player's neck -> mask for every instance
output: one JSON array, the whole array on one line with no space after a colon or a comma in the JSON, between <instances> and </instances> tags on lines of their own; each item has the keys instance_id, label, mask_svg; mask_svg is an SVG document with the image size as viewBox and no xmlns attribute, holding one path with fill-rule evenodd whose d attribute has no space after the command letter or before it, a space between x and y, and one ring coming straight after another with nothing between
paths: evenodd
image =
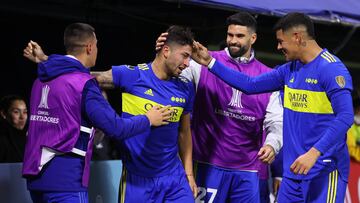
<instances>
[{"instance_id":1,"label":"player's neck","mask_svg":"<svg viewBox=\"0 0 360 203\"><path fill-rule=\"evenodd\" d=\"M88 62L88 60L84 54L76 54L78 55L69 53L67 55L74 58L80 62L85 68L90 68L90 66Z\"/></svg>"},{"instance_id":2,"label":"player's neck","mask_svg":"<svg viewBox=\"0 0 360 203\"><path fill-rule=\"evenodd\" d=\"M309 63L315 59L322 51L323 49L319 46L315 40L309 40L307 43L306 48L305 46L301 52L302 53L300 57L300 61L305 64Z\"/></svg>"},{"instance_id":3,"label":"player's neck","mask_svg":"<svg viewBox=\"0 0 360 203\"><path fill-rule=\"evenodd\" d=\"M153 61L151 65L152 67L152 69L156 77L162 80L168 80L170 78L166 72L165 71L165 63L158 57L156 57L154 61Z\"/></svg>"}]
</instances>

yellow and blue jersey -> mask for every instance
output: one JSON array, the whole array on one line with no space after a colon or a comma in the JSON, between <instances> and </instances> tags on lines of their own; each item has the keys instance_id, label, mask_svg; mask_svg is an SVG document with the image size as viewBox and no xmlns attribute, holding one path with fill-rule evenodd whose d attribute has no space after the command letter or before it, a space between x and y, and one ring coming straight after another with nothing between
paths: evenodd
<instances>
[{"instance_id":1,"label":"yellow and blue jersey","mask_svg":"<svg viewBox=\"0 0 360 203\"><path fill-rule=\"evenodd\" d=\"M169 104L174 111L168 125L157 127L153 127L148 131L125 140L120 144L124 165L128 171L140 176L149 177L157 177L171 174L181 163L178 154L178 131L181 115L191 112L192 108L194 93L194 89L192 83L182 77L174 77L167 80L160 80L154 73L150 64L140 64L136 66L121 65L112 67L113 80L116 87L120 87L122 91L122 116L126 118L138 115L144 114L151 108L156 105L164 106Z\"/></svg>"},{"instance_id":2,"label":"yellow and blue jersey","mask_svg":"<svg viewBox=\"0 0 360 203\"><path fill-rule=\"evenodd\" d=\"M294 61L283 65L278 69L283 69L285 75L284 88L284 125L290 125L284 127L284 143L292 143L290 144L284 144L284 163L286 167L284 170L284 176L297 179L299 177L291 172L289 166L301 155L305 153L312 147L318 149L322 154L307 176L302 177L308 179L320 174L321 173L329 173L337 168L347 178L348 169L348 158L345 135L332 146L327 146L329 140L323 140L327 137L323 136L335 118L335 115L330 101L331 95L339 91L352 90L352 83L351 78L344 64L335 56L324 50L320 55L308 64L303 64L299 61Z\"/></svg>"},{"instance_id":3,"label":"yellow and blue jersey","mask_svg":"<svg viewBox=\"0 0 360 203\"><path fill-rule=\"evenodd\" d=\"M210 70L212 72L230 85L241 90L245 93L250 94L274 91L279 90L284 90L284 114L283 129L284 176L293 179L311 179L318 175L327 174L336 169L339 171L340 177L347 181L349 170L349 156L346 141L346 132L351 125L353 118L352 102L351 98L352 84L351 76L343 63L335 56L324 49L318 56L308 63L304 64L298 60L289 62L276 68L271 72L255 77L250 77L230 69L217 61ZM300 156L305 153L313 147L320 151L321 155L311 170L305 175L296 175L290 171L291 164Z\"/></svg>"}]
</instances>

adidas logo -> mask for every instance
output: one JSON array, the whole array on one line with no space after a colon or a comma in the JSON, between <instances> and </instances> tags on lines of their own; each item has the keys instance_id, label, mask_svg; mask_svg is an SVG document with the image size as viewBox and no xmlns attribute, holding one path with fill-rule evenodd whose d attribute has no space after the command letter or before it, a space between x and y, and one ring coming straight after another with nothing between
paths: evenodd
<instances>
[{"instance_id":1,"label":"adidas logo","mask_svg":"<svg viewBox=\"0 0 360 203\"><path fill-rule=\"evenodd\" d=\"M152 89L148 89L148 90L143 93L149 95L151 96L155 96L154 95L152 91Z\"/></svg>"},{"instance_id":2,"label":"adidas logo","mask_svg":"<svg viewBox=\"0 0 360 203\"><path fill-rule=\"evenodd\" d=\"M288 82L293 83L294 81L294 77Z\"/></svg>"}]
</instances>

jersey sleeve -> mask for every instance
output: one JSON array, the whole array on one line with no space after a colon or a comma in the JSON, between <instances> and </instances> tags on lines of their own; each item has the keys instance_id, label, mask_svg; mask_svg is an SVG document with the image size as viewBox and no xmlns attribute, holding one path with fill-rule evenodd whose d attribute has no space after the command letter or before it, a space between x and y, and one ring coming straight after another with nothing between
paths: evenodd
<instances>
[{"instance_id":1,"label":"jersey sleeve","mask_svg":"<svg viewBox=\"0 0 360 203\"><path fill-rule=\"evenodd\" d=\"M321 84L325 90L328 97L331 103L335 117L325 132L324 131L321 139L313 146L322 153L324 153L330 148L335 145L340 140L345 139L346 133L351 126L353 122L354 113L353 112L351 92L352 90L352 82L351 77L348 71L345 66L341 63L330 63L321 71L320 80Z\"/></svg>"},{"instance_id":2,"label":"jersey sleeve","mask_svg":"<svg viewBox=\"0 0 360 203\"><path fill-rule=\"evenodd\" d=\"M266 109L266 113L264 121L264 126L266 133L266 139L264 143L264 145L268 145L267 144L272 146L276 154L278 153L281 148L283 144L283 107L281 103L281 100L279 91L275 91L277 92L273 92L271 96L268 104Z\"/></svg>"},{"instance_id":3,"label":"jersey sleeve","mask_svg":"<svg viewBox=\"0 0 360 203\"><path fill-rule=\"evenodd\" d=\"M103 131L106 135L119 140L125 139L143 132L150 130L150 123L148 119L145 115L140 115L129 118L121 118L110 105L107 100L103 97L99 88L97 84L94 80L89 80L86 84L83 91L82 108L87 118L91 123L94 127L98 128Z\"/></svg>"},{"instance_id":4,"label":"jersey sleeve","mask_svg":"<svg viewBox=\"0 0 360 203\"><path fill-rule=\"evenodd\" d=\"M139 78L139 70L136 66L124 65L121 65L117 66L112 66L112 72L113 80L115 87L118 87L122 89L126 89L129 88L130 85Z\"/></svg>"},{"instance_id":5,"label":"jersey sleeve","mask_svg":"<svg viewBox=\"0 0 360 203\"><path fill-rule=\"evenodd\" d=\"M320 77L320 81L325 90L328 96L336 92L341 91L352 91L353 87L352 86L352 80L350 74L346 68L343 63L339 62L335 63L329 63L325 69L324 67L321 71Z\"/></svg>"}]
</instances>

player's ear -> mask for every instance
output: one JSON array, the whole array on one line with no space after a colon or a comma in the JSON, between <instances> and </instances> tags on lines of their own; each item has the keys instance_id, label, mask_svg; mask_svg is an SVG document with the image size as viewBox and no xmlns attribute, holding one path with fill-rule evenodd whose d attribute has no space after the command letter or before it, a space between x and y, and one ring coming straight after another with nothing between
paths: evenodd
<instances>
[{"instance_id":1,"label":"player's ear","mask_svg":"<svg viewBox=\"0 0 360 203\"><path fill-rule=\"evenodd\" d=\"M257 34L256 33L252 33L251 36L251 40L250 38L251 42L251 44L252 46L255 42L257 38Z\"/></svg>"},{"instance_id":2,"label":"player's ear","mask_svg":"<svg viewBox=\"0 0 360 203\"><path fill-rule=\"evenodd\" d=\"M86 46L86 52L88 55L92 53L91 52L93 48L91 43L88 43Z\"/></svg>"},{"instance_id":3,"label":"player's ear","mask_svg":"<svg viewBox=\"0 0 360 203\"><path fill-rule=\"evenodd\" d=\"M162 49L162 51L164 58L168 58L170 54L171 50L169 46L168 45L164 45Z\"/></svg>"},{"instance_id":4,"label":"player's ear","mask_svg":"<svg viewBox=\"0 0 360 203\"><path fill-rule=\"evenodd\" d=\"M6 119L6 116L4 111L2 109L0 112L1 118Z\"/></svg>"}]
</instances>

